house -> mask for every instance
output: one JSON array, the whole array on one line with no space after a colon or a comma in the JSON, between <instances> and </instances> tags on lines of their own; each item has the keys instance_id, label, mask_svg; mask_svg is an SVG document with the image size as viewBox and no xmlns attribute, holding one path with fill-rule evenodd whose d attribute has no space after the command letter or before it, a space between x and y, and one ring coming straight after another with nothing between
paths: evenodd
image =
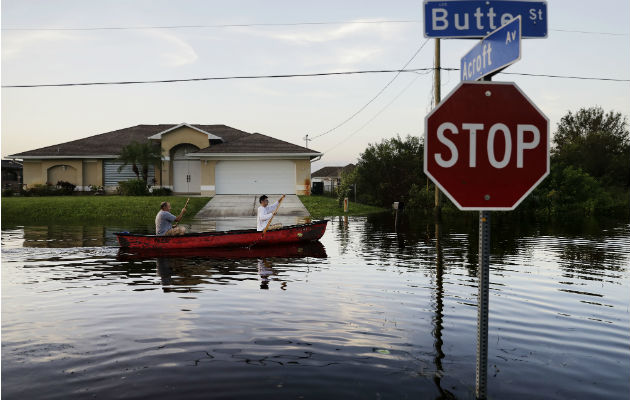
<instances>
[{"instance_id":1,"label":"house","mask_svg":"<svg viewBox=\"0 0 630 400\"><path fill-rule=\"evenodd\" d=\"M1 160L2 182L2 189L20 189L22 186L23 168L22 163L12 160Z\"/></svg>"},{"instance_id":2,"label":"house","mask_svg":"<svg viewBox=\"0 0 630 400\"><path fill-rule=\"evenodd\" d=\"M116 190L118 182L137 178L129 165L119 171L122 162L117 159L123 147L134 141L141 142L151 141L160 145L162 152L161 165L150 166L148 184L172 189L176 194L199 194L203 196L213 196L219 194L310 194L311 159L321 157L321 153L258 133L249 133L223 125L181 124L139 125L68 142L15 154L9 157L23 160L24 182L27 186L65 181L75 184L78 190L89 190L90 186L102 186L108 191Z\"/></svg>"},{"instance_id":3,"label":"house","mask_svg":"<svg viewBox=\"0 0 630 400\"><path fill-rule=\"evenodd\" d=\"M349 164L345 166L334 166L324 167L311 174L311 181L314 185L320 182L323 184L323 192L332 192L334 188L338 187L341 182L342 174L351 172L357 167L353 164Z\"/></svg>"}]
</instances>

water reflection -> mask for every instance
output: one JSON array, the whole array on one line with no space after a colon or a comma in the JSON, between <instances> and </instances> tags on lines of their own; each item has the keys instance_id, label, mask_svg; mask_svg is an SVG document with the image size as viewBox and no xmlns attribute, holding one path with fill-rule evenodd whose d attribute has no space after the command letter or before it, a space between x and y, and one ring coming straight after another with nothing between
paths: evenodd
<instances>
[{"instance_id":1,"label":"water reflection","mask_svg":"<svg viewBox=\"0 0 630 400\"><path fill-rule=\"evenodd\" d=\"M118 246L117 241L113 233L120 231L133 231L139 233L152 233L151 229L156 229L152 226L140 226L134 225L133 227L123 226L82 225L40 225L36 226L25 226L13 229L19 229L22 231L23 247L40 248L64 248L110 246ZM6 231L5 226L2 231Z\"/></svg>"},{"instance_id":2,"label":"water reflection","mask_svg":"<svg viewBox=\"0 0 630 400\"><path fill-rule=\"evenodd\" d=\"M443 253L441 241L441 225L438 219L435 223L435 246L436 250L435 273L435 308L433 320L433 327L434 347L435 351L434 362L436 371L433 379L442 399L452 399L456 398L452 393L443 387L441 381L444 371L442 361L446 356L442 349L444 343L442 336L444 312L444 305L443 301L444 291L443 280L444 270Z\"/></svg>"},{"instance_id":3,"label":"water reflection","mask_svg":"<svg viewBox=\"0 0 630 400\"><path fill-rule=\"evenodd\" d=\"M164 292L197 292L201 290L194 286L225 280L229 275L232 279L243 274L244 270L249 272L255 269L260 277L260 289L269 289L269 281L279 281L281 290L286 290L287 282L279 277L279 273L274 268L274 263L278 260L289 262L290 260L314 258L327 258L325 247L318 241L308 243L246 248L215 248L193 249L119 249L117 256L118 260L130 262L128 268L133 269L135 263L144 263L155 258L157 275L160 276Z\"/></svg>"},{"instance_id":4,"label":"water reflection","mask_svg":"<svg viewBox=\"0 0 630 400\"><path fill-rule=\"evenodd\" d=\"M257 263L258 269L258 273L261 279L260 285L260 289L269 289L269 283L271 280L276 281L280 281L280 287L282 290L286 290L287 282L282 280L278 277L278 273L273 267L273 263L272 259L258 259Z\"/></svg>"}]
</instances>

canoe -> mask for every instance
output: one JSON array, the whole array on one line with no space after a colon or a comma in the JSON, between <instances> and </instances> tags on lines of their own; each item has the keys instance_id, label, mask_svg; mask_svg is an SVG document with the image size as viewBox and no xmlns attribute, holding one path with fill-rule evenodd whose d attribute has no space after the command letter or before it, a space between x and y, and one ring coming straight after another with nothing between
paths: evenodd
<instances>
[{"instance_id":1,"label":"canoe","mask_svg":"<svg viewBox=\"0 0 630 400\"><path fill-rule=\"evenodd\" d=\"M179 249L141 248L136 249L126 248L120 248L118 252L117 259L121 261L138 261L159 258L192 258L215 259L229 259L233 260L240 259L274 258L327 258L327 254L323 245L318 241L304 242L274 245L270 246L236 247L197 248Z\"/></svg>"},{"instance_id":2,"label":"canoe","mask_svg":"<svg viewBox=\"0 0 630 400\"><path fill-rule=\"evenodd\" d=\"M264 235L255 229L192 233L176 236L164 236L140 234L135 234L127 232L119 232L115 233L121 248L144 249L175 249L208 248L265 246L278 244L306 242L318 240L323 236L328 220L320 220L305 224L287 226L273 230L268 230Z\"/></svg>"}]
</instances>

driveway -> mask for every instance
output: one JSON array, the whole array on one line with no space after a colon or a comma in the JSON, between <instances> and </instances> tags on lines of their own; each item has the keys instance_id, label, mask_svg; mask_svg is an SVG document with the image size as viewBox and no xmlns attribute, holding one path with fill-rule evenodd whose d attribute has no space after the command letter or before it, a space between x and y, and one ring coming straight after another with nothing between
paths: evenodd
<instances>
[{"instance_id":1,"label":"driveway","mask_svg":"<svg viewBox=\"0 0 630 400\"><path fill-rule=\"evenodd\" d=\"M193 223L195 230L222 230L256 228L256 224L257 210L259 206L258 199L261 195L216 195L195 215ZM310 218L310 214L299 199L297 195L286 195L273 221L287 225L292 225L302 223L308 218ZM269 195L270 204L275 202L281 195Z\"/></svg>"}]
</instances>

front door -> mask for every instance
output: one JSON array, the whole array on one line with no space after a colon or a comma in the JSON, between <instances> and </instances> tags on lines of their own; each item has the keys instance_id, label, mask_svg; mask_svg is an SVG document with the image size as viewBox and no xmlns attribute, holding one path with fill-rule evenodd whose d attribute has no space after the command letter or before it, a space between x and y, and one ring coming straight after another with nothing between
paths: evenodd
<instances>
[{"instance_id":1,"label":"front door","mask_svg":"<svg viewBox=\"0 0 630 400\"><path fill-rule=\"evenodd\" d=\"M199 160L185 158L187 153L198 150L196 146L190 145L180 146L174 153L173 158L173 173L174 183L173 190L177 193L200 193L200 173L201 169Z\"/></svg>"}]
</instances>

